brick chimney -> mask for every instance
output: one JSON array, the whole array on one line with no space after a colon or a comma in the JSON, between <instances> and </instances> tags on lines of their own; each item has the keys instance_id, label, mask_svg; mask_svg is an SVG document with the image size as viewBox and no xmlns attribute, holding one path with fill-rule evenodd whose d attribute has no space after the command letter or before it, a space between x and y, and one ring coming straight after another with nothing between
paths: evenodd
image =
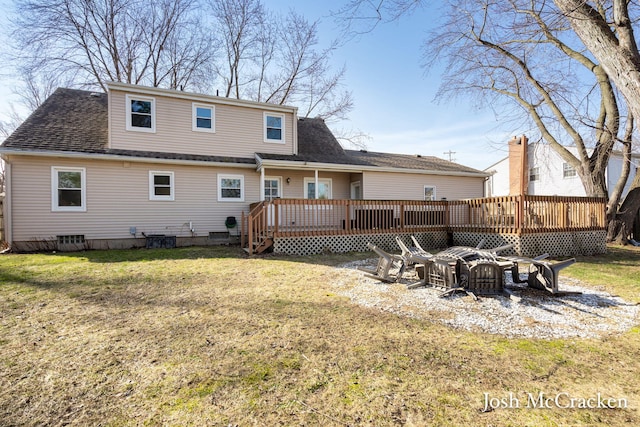
<instances>
[{"instance_id":1,"label":"brick chimney","mask_svg":"<svg viewBox=\"0 0 640 427\"><path fill-rule=\"evenodd\" d=\"M520 137L515 137L508 142L509 148L509 195L525 195L528 191L529 172L528 159L528 139L524 135Z\"/></svg>"}]
</instances>

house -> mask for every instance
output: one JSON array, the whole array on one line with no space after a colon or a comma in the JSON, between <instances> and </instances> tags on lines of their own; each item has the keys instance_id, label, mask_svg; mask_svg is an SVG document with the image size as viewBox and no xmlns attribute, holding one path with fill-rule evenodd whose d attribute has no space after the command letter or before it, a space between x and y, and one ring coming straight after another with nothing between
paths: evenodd
<instances>
[{"instance_id":1,"label":"house","mask_svg":"<svg viewBox=\"0 0 640 427\"><path fill-rule=\"evenodd\" d=\"M6 164L6 190L4 224L6 239L15 250L140 247L145 245L145 236L156 235L175 236L176 245L211 244L226 236L229 217L239 218L257 202L283 199L329 200L452 200L482 197L487 173L433 157L344 150L321 119L298 118L297 108L111 82L106 93L58 88L0 147L0 153ZM343 227L352 226L343 219Z\"/></svg>"},{"instance_id":2,"label":"house","mask_svg":"<svg viewBox=\"0 0 640 427\"><path fill-rule=\"evenodd\" d=\"M519 194L520 190L519 186L522 181L526 194L535 195L558 196L586 196L586 191L575 169L570 166L550 145L540 142L528 144L526 138L514 139L509 144L509 155L484 170L491 175L486 182L485 194L489 197L502 196L513 194ZM622 172L623 157L621 152L613 152L609 160L608 166L604 172L608 190L610 196ZM640 165L640 154L634 153L632 157L632 168L623 193L624 198ZM573 147L565 147L573 154L577 156L577 149ZM524 164L522 156L523 150L526 150ZM521 171L526 171L521 180Z\"/></svg>"}]
</instances>

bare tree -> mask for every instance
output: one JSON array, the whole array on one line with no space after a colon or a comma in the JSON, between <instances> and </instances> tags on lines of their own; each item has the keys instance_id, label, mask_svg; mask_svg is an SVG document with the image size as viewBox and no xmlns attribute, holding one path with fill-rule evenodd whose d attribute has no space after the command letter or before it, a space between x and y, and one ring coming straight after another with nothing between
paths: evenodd
<instances>
[{"instance_id":1,"label":"bare tree","mask_svg":"<svg viewBox=\"0 0 640 427\"><path fill-rule=\"evenodd\" d=\"M33 111L37 108L60 86L71 86L72 80L60 80L59 77L53 74L43 73L35 75L33 70L23 66L19 71L20 78L15 86L12 90L13 94L17 96L18 100L17 104L23 107L28 111ZM19 112L16 103L9 102L10 110L5 120L0 120L0 142L10 135L25 119L24 115Z\"/></svg>"},{"instance_id":2,"label":"bare tree","mask_svg":"<svg viewBox=\"0 0 640 427\"><path fill-rule=\"evenodd\" d=\"M353 104L350 92L343 89L344 68L333 73L329 64L337 43L331 43L326 49L319 49L318 22L311 23L294 11L285 16L277 16L265 9L260 0L216 0L211 3L214 19L214 28L218 28L218 35L227 57L215 67L223 85L226 96L245 98L267 103L299 105L302 116L317 116L330 120L342 119L351 109Z\"/></svg>"},{"instance_id":3,"label":"bare tree","mask_svg":"<svg viewBox=\"0 0 640 427\"><path fill-rule=\"evenodd\" d=\"M607 197L606 167L620 129L619 103L612 84L603 69L583 52L584 48L576 38L566 32L567 24L558 11L542 2L526 0L509 0L498 2L477 0L464 3L464 7L451 3L449 17L426 44L430 47L431 60L444 57L447 61L447 72L440 89L440 95L476 92L482 101L521 111L521 119L530 121L538 130L540 134L563 159L578 172L588 196ZM573 154L566 146L575 146L578 155Z\"/></svg>"},{"instance_id":4,"label":"bare tree","mask_svg":"<svg viewBox=\"0 0 640 427\"><path fill-rule=\"evenodd\" d=\"M0 142L1 142L17 129L24 119L15 109L14 105L10 105L10 111L7 118L4 120L0 120Z\"/></svg>"},{"instance_id":5,"label":"bare tree","mask_svg":"<svg viewBox=\"0 0 640 427\"><path fill-rule=\"evenodd\" d=\"M475 93L482 104L501 110L520 111L520 121L532 123L540 134L565 161L576 169L588 194L594 196L607 197L608 193L604 172L617 141L621 141L625 151L630 150L634 120L632 114L628 114L626 132L621 136L621 122L627 110L626 97L619 96L615 78L590 53L576 36L566 16L551 2L528 0L470 1L449 3L447 18L425 44L427 65L443 59L448 62L439 95L454 95ZM361 0L352 0L348 12L370 5L368 13L359 12L370 27L385 20L385 15L393 19L412 7L428 3L417 0L400 0L372 2ZM609 200L608 219L614 220L627 176L623 174ZM625 27L624 43L630 49L635 47L628 31ZM599 26L606 22L606 10L602 10ZM555 3L583 3L585 1L556 0ZM576 155L566 148L569 144L576 147ZM631 19L626 19L619 25L630 25ZM595 12L594 8L577 20ZM348 20L354 20L353 15L347 15Z\"/></svg>"},{"instance_id":6,"label":"bare tree","mask_svg":"<svg viewBox=\"0 0 640 427\"><path fill-rule=\"evenodd\" d=\"M76 82L105 89L105 82L112 81L168 87L188 86L192 83L191 78L199 67L207 63L211 55L210 46L206 34L201 32L194 0L149 0L144 2L135 0L16 0L19 15L15 21L14 37L18 45L19 59L33 70L43 70L60 75L73 75Z\"/></svg>"},{"instance_id":7,"label":"bare tree","mask_svg":"<svg viewBox=\"0 0 640 427\"><path fill-rule=\"evenodd\" d=\"M632 15L631 7L638 6L627 0L596 1L580 0L554 0L554 2L567 18L572 28L585 45L602 66L628 101L630 110L634 113L635 117L640 117L640 55L635 39L633 25L637 17ZM639 11L635 10L636 16Z\"/></svg>"},{"instance_id":8,"label":"bare tree","mask_svg":"<svg viewBox=\"0 0 640 427\"><path fill-rule=\"evenodd\" d=\"M221 82L225 96L281 104L300 104L300 113L328 118L343 118L352 107L351 94L342 88L344 69L334 72L329 65L335 43L324 49L319 48L317 22L311 23L293 12L286 16L277 16L266 10L259 0L175 0L15 0L19 14L15 20L16 60L36 76L44 69L49 74L72 77L76 85L99 86L106 91L106 82L115 81L176 89L195 89L206 93ZM223 54L214 56L218 46Z\"/></svg>"}]
</instances>

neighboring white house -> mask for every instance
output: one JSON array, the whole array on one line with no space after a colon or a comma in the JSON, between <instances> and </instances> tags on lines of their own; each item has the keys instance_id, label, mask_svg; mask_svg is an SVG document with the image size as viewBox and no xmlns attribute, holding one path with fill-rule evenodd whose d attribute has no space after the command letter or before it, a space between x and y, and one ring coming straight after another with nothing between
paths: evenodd
<instances>
[{"instance_id":1,"label":"neighboring white house","mask_svg":"<svg viewBox=\"0 0 640 427\"><path fill-rule=\"evenodd\" d=\"M552 149L550 145L539 142L527 145L527 165L525 178L527 193L531 195L586 196L584 187L579 177L574 169L562 159L558 153ZM490 175L485 184L485 194L489 197L515 194L510 189L519 178L512 175L519 174L521 162L517 152L510 147L510 155L485 169ZM608 189L610 195L622 172L623 158L621 152L615 152L611 155L605 175ZM640 164L640 154L633 154L631 171L623 194L624 198ZM573 147L566 147L571 152L577 155L577 149Z\"/></svg>"}]
</instances>

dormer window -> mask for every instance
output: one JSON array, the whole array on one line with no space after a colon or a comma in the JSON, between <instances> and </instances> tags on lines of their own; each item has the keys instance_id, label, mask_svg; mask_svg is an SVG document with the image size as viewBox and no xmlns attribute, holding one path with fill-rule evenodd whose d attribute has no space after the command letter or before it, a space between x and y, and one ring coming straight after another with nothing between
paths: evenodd
<instances>
[{"instance_id":1,"label":"dormer window","mask_svg":"<svg viewBox=\"0 0 640 427\"><path fill-rule=\"evenodd\" d=\"M264 113L264 142L280 143L284 143L284 115L280 114Z\"/></svg>"},{"instance_id":2,"label":"dormer window","mask_svg":"<svg viewBox=\"0 0 640 427\"><path fill-rule=\"evenodd\" d=\"M192 131L208 132L215 133L215 110L214 106L210 105L201 104L193 103L192 106L193 114Z\"/></svg>"},{"instance_id":3,"label":"dormer window","mask_svg":"<svg viewBox=\"0 0 640 427\"><path fill-rule=\"evenodd\" d=\"M132 95L126 95L127 115L127 130L147 132L155 132L155 98L143 97Z\"/></svg>"}]
</instances>

